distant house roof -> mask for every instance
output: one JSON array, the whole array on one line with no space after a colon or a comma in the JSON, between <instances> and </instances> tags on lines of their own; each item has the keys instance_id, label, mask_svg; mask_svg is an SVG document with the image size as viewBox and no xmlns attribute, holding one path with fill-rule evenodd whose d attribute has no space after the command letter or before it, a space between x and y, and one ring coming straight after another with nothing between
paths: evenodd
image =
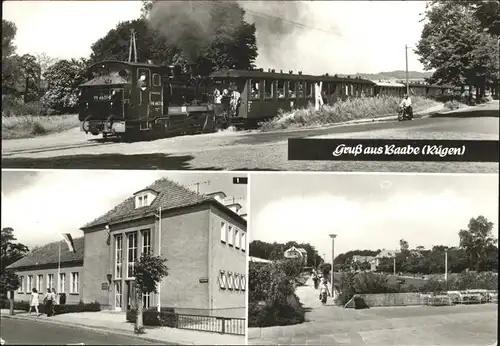
<instances>
[{"instance_id":1,"label":"distant house roof","mask_svg":"<svg viewBox=\"0 0 500 346\"><path fill-rule=\"evenodd\" d=\"M206 197L213 198L217 196L222 196L222 198L226 198L227 196L224 192L220 191L211 193L205 195Z\"/></svg>"},{"instance_id":2,"label":"distant house roof","mask_svg":"<svg viewBox=\"0 0 500 346\"><path fill-rule=\"evenodd\" d=\"M236 208L240 209L242 208L241 204L237 203L233 203L231 204L230 204L225 205L229 208L234 207L238 207Z\"/></svg>"},{"instance_id":3,"label":"distant house roof","mask_svg":"<svg viewBox=\"0 0 500 346\"><path fill-rule=\"evenodd\" d=\"M9 269L18 269L35 266L55 264L58 264L59 244L61 247L61 264L73 262L83 262L84 252L84 237L73 239L75 249L75 253L70 252L66 243L62 240L58 242L53 242L38 248L36 248L30 252L24 257L16 262L8 266Z\"/></svg>"},{"instance_id":4,"label":"distant house roof","mask_svg":"<svg viewBox=\"0 0 500 346\"><path fill-rule=\"evenodd\" d=\"M397 250L385 250L385 249L380 252L375 258L382 258L393 257L398 253L401 251Z\"/></svg>"},{"instance_id":5,"label":"distant house roof","mask_svg":"<svg viewBox=\"0 0 500 346\"><path fill-rule=\"evenodd\" d=\"M307 251L305 249L301 248L296 248L297 250L303 254L307 255Z\"/></svg>"},{"instance_id":6,"label":"distant house roof","mask_svg":"<svg viewBox=\"0 0 500 346\"><path fill-rule=\"evenodd\" d=\"M301 248L297 248L293 246L291 247L285 251L285 255L290 252L297 252L301 255L299 256L305 257L307 255L307 251L305 249Z\"/></svg>"},{"instance_id":7,"label":"distant house roof","mask_svg":"<svg viewBox=\"0 0 500 346\"><path fill-rule=\"evenodd\" d=\"M272 261L265 259L260 258L252 256L249 256L249 258L250 262L267 263L271 263Z\"/></svg>"},{"instance_id":8,"label":"distant house roof","mask_svg":"<svg viewBox=\"0 0 500 346\"><path fill-rule=\"evenodd\" d=\"M392 82L386 81L373 81L373 83L377 86L382 87L386 87L401 88L405 87L405 85L401 83Z\"/></svg>"},{"instance_id":9,"label":"distant house roof","mask_svg":"<svg viewBox=\"0 0 500 346\"><path fill-rule=\"evenodd\" d=\"M135 209L135 197L131 196L103 215L85 225L80 229L85 230L98 226L129 221L139 218L151 216L161 207L162 211L184 207L194 206L203 203L214 203L217 207L222 208L229 213L240 219L240 221L246 225L246 220L242 218L236 213L219 203L212 197L199 194L177 183L166 178L162 178L145 188L151 189L159 193L150 205L139 209Z\"/></svg>"}]
</instances>

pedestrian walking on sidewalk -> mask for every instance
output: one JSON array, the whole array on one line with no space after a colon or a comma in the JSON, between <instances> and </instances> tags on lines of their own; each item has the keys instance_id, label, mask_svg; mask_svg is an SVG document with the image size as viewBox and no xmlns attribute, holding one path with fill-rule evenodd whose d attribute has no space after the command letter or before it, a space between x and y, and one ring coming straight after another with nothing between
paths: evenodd
<instances>
[{"instance_id":1,"label":"pedestrian walking on sidewalk","mask_svg":"<svg viewBox=\"0 0 500 346\"><path fill-rule=\"evenodd\" d=\"M53 311L54 297L54 296L50 288L49 289L48 287L47 292L44 298L45 307L45 311L48 317L52 316Z\"/></svg>"},{"instance_id":2,"label":"pedestrian walking on sidewalk","mask_svg":"<svg viewBox=\"0 0 500 346\"><path fill-rule=\"evenodd\" d=\"M36 312L37 316L39 316L39 308L38 310L39 302L39 297L36 288L33 288L32 291L30 301L30 305L28 314L31 314L33 307Z\"/></svg>"}]
</instances>

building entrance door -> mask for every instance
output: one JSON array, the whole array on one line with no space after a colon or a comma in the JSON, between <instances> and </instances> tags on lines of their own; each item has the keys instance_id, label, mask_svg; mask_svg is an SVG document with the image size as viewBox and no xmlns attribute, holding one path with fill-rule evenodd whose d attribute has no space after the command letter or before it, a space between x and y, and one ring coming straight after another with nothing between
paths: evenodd
<instances>
[{"instance_id":1,"label":"building entrance door","mask_svg":"<svg viewBox=\"0 0 500 346\"><path fill-rule=\"evenodd\" d=\"M135 281L126 281L127 298L127 311L131 309L135 308L135 291L136 293L135 286Z\"/></svg>"},{"instance_id":2,"label":"building entrance door","mask_svg":"<svg viewBox=\"0 0 500 346\"><path fill-rule=\"evenodd\" d=\"M114 306L116 311L122 311L122 281L120 280L121 281L117 281L114 283L115 287L114 286L115 290L114 289L115 294L114 298L115 302Z\"/></svg>"}]
</instances>

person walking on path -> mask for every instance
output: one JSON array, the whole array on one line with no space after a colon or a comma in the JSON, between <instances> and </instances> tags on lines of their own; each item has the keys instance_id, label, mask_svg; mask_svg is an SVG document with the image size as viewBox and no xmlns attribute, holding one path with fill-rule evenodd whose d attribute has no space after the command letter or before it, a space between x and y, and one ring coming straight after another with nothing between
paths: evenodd
<instances>
[{"instance_id":1,"label":"person walking on path","mask_svg":"<svg viewBox=\"0 0 500 346\"><path fill-rule=\"evenodd\" d=\"M37 316L41 315L39 313L38 305L39 307L39 296L37 291L35 287L34 289L33 287L30 300L30 305L28 314L32 314L31 313L33 307L36 312Z\"/></svg>"},{"instance_id":2,"label":"person walking on path","mask_svg":"<svg viewBox=\"0 0 500 346\"><path fill-rule=\"evenodd\" d=\"M45 309L47 316L48 317L52 316L53 311L54 297L54 296L50 288L48 288L45 297L44 296Z\"/></svg>"}]
</instances>

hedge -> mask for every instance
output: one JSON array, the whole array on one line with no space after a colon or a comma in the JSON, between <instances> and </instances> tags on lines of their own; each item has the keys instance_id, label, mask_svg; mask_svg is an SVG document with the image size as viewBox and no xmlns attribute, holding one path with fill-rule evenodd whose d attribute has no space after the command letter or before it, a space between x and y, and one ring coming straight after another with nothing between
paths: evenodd
<instances>
[{"instance_id":1,"label":"hedge","mask_svg":"<svg viewBox=\"0 0 500 346\"><path fill-rule=\"evenodd\" d=\"M81 302L77 304L65 304L55 305L55 314L77 313L82 312L96 312L101 310L99 302L87 303ZM23 301L14 301L14 310L29 311L29 302ZM10 303L8 299L2 299L0 302L0 309L10 309ZM46 313L44 304L40 304L38 308L40 313Z\"/></svg>"},{"instance_id":2,"label":"hedge","mask_svg":"<svg viewBox=\"0 0 500 346\"><path fill-rule=\"evenodd\" d=\"M162 307L160 312L158 312L156 307L152 307L143 310L143 324L146 326L165 326L175 328L177 327L177 321L178 319L174 309L166 307ZM134 323L136 322L137 314L137 309L129 309L126 314L126 318L127 322Z\"/></svg>"},{"instance_id":3,"label":"hedge","mask_svg":"<svg viewBox=\"0 0 500 346\"><path fill-rule=\"evenodd\" d=\"M277 304L274 306L270 306L264 303L249 302L248 327L262 327L279 326L292 325L302 323L305 321L305 312L303 308L297 309L289 305L283 304Z\"/></svg>"}]
</instances>

